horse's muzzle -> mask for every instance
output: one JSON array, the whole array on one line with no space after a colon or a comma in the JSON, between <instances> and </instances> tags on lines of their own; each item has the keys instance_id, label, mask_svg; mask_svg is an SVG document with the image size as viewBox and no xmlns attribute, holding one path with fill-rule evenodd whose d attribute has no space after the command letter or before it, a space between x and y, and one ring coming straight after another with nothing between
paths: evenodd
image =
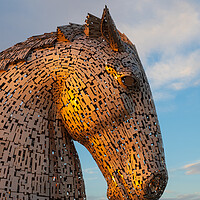
<instances>
[{"instance_id":1,"label":"horse's muzzle","mask_svg":"<svg viewBox=\"0 0 200 200\"><path fill-rule=\"evenodd\" d=\"M108 188L108 198L111 200L158 200L161 196L162 195L167 184L168 178L167 171L165 170L161 171L163 172L158 172L152 173L152 174L147 180L143 182L140 189L136 187L130 188L127 187L126 181L121 178L118 179L118 186L114 188ZM110 192L110 196L109 194Z\"/></svg>"},{"instance_id":2,"label":"horse's muzzle","mask_svg":"<svg viewBox=\"0 0 200 200\"><path fill-rule=\"evenodd\" d=\"M156 200L160 198L163 193L165 188L167 184L168 178L167 172L165 171L161 171L163 172L156 172L150 176L144 184L143 189L142 193L141 191L141 196L143 196L143 199L148 199Z\"/></svg>"}]
</instances>

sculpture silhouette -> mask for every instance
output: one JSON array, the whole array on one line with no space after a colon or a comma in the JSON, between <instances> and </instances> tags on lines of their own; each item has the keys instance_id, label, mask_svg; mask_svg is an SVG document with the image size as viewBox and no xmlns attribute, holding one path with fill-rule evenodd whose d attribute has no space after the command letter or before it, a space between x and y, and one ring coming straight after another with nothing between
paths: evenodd
<instances>
[{"instance_id":1,"label":"sculpture silhouette","mask_svg":"<svg viewBox=\"0 0 200 200\"><path fill-rule=\"evenodd\" d=\"M72 140L76 140L85 146L93 156L108 184L107 199L132 199L136 200L149 199L159 199L163 192L167 183L167 174L161 135L156 112L149 85L135 47L126 36L118 31L110 15L106 6L101 19L89 14L85 25L72 24L60 27L54 32L28 38L25 42L19 43L0 53L0 60L1 73L0 80L0 112L1 116L0 137L0 199L37 199L41 200L54 199L85 199L84 183L79 159Z\"/></svg>"}]
</instances>

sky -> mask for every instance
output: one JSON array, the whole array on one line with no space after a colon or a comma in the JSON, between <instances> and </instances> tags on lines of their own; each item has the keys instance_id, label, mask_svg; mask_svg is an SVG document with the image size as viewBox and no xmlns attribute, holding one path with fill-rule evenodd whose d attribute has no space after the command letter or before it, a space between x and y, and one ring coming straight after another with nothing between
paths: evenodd
<instances>
[{"instance_id":1,"label":"sky","mask_svg":"<svg viewBox=\"0 0 200 200\"><path fill-rule=\"evenodd\" d=\"M150 83L154 98L161 128L166 157L167 166L169 174L169 182L161 200L200 200L200 130L199 126L200 122L200 0L139 0L83 0L7 0L0 0L0 51L25 40L31 36L49 32L56 31L57 26L68 24L70 22L83 24L88 12L101 17L104 6L107 5L118 29L127 35L130 40L135 44L148 77ZM87 198L89 200L106 200L107 185L99 169L86 149L82 146L76 143L77 150L79 154L84 175Z\"/></svg>"}]
</instances>

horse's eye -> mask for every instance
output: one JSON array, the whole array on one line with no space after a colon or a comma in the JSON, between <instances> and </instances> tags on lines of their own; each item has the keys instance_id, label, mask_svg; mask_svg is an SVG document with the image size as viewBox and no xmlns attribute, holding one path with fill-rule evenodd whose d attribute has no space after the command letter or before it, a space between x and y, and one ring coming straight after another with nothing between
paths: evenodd
<instances>
[{"instance_id":1,"label":"horse's eye","mask_svg":"<svg viewBox=\"0 0 200 200\"><path fill-rule=\"evenodd\" d=\"M121 81L125 86L129 88L129 87L133 87L138 85L138 82L136 78L132 76L123 76L122 78L121 76Z\"/></svg>"}]
</instances>

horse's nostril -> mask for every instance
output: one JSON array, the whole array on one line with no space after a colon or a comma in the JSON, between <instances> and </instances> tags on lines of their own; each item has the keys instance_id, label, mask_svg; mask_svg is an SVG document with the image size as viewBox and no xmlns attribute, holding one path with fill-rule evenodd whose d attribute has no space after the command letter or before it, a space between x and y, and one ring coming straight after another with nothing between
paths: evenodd
<instances>
[{"instance_id":1,"label":"horse's nostril","mask_svg":"<svg viewBox=\"0 0 200 200\"><path fill-rule=\"evenodd\" d=\"M160 199L159 198L162 194L163 193L165 188L167 184L168 176L167 177L167 172L158 172L156 173L149 178L146 182L144 186L145 195L144 196L148 199L152 199L152 197L156 200L156 199Z\"/></svg>"},{"instance_id":2,"label":"horse's nostril","mask_svg":"<svg viewBox=\"0 0 200 200\"><path fill-rule=\"evenodd\" d=\"M139 183L141 183L140 187L134 186L120 175L120 171L118 171L115 175L115 184L112 183L114 182L109 182L108 187L108 198L111 200L123 199L130 200L136 200L134 199L141 200L158 200L161 196L162 195L167 184L168 177L166 169L165 171L163 170L162 172L158 172L152 173L152 174L146 181L142 182Z\"/></svg>"}]
</instances>

